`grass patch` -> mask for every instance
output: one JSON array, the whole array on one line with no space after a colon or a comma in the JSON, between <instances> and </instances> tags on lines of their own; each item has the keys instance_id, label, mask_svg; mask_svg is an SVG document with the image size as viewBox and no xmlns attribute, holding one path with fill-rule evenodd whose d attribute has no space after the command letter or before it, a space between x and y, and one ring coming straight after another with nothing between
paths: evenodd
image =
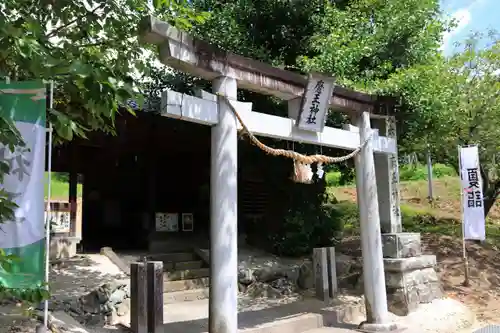
<instances>
[{"instance_id":1,"label":"grass patch","mask_svg":"<svg viewBox=\"0 0 500 333\"><path fill-rule=\"evenodd\" d=\"M428 179L427 165L422 165L403 165L399 167L400 177L400 181L419 181ZM456 177L457 174L454 168L443 164L438 164L433 165L432 169L433 179L439 179L445 177Z\"/></svg>"},{"instance_id":2,"label":"grass patch","mask_svg":"<svg viewBox=\"0 0 500 333\"><path fill-rule=\"evenodd\" d=\"M451 236L461 238L461 221L457 219L444 217L433 216L433 212L425 209L417 208L404 204L401 207L402 223L404 232L410 232L427 233ZM351 236L359 234L359 214L357 204L351 201L342 201L335 204L338 215L344 223L344 236ZM496 245L500 243L500 224L486 223L486 229L487 241L492 244Z\"/></svg>"},{"instance_id":3,"label":"grass patch","mask_svg":"<svg viewBox=\"0 0 500 333\"><path fill-rule=\"evenodd\" d=\"M69 196L69 183L64 175L61 175L53 171L51 179L51 198L54 199L64 200L68 200ZM48 172L45 173L44 188L45 198L49 197L48 196ZM82 184L77 184L77 196L80 197L82 196L82 191L83 187Z\"/></svg>"},{"instance_id":4,"label":"grass patch","mask_svg":"<svg viewBox=\"0 0 500 333\"><path fill-rule=\"evenodd\" d=\"M428 196L428 183L426 180L414 181L402 181L400 184L401 202L402 206L409 206L415 211L427 212L429 214L441 219L450 219L461 220L461 199L460 201L461 186L459 177L446 176L433 181L433 192L434 200L429 203ZM340 201L346 201L357 202L355 185L348 186L328 187L328 193ZM495 224L500 224L500 204L497 202L488 215L488 222Z\"/></svg>"},{"instance_id":5,"label":"grass patch","mask_svg":"<svg viewBox=\"0 0 500 333\"><path fill-rule=\"evenodd\" d=\"M400 166L399 171L400 181L426 181L428 177L427 170L427 165L404 165ZM331 186L335 187L342 186L346 184L351 185L355 183L355 179L343 179L340 171L333 170L326 173L325 178L327 186ZM433 164L433 179L449 178L452 177L456 178L457 174L454 168L443 164Z\"/></svg>"}]
</instances>

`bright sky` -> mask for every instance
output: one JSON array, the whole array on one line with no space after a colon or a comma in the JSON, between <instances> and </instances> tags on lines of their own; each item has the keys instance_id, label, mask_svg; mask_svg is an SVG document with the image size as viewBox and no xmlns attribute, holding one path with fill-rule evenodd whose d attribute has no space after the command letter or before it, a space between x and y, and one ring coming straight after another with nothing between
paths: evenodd
<instances>
[{"instance_id":1,"label":"bright sky","mask_svg":"<svg viewBox=\"0 0 500 333\"><path fill-rule=\"evenodd\" d=\"M500 21L497 13L500 9L500 0L441 0L441 5L444 12L450 17L455 18L458 22L457 27L452 31L444 36L443 52L447 55L452 54L455 48L454 43L463 41L472 32L486 32L492 29L500 32Z\"/></svg>"}]
</instances>

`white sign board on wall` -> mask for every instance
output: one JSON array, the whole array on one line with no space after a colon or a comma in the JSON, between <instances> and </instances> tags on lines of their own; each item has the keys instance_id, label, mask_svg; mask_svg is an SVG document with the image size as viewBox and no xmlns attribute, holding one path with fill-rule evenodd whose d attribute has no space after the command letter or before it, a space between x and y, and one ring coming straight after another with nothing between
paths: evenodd
<instances>
[{"instance_id":1,"label":"white sign board on wall","mask_svg":"<svg viewBox=\"0 0 500 333\"><path fill-rule=\"evenodd\" d=\"M326 122L330 101L333 91L335 81L333 77L330 77L314 73L309 76L308 83L304 94L302 98L301 108L299 114L296 124L298 128L309 131L318 132L322 132Z\"/></svg>"},{"instance_id":2,"label":"white sign board on wall","mask_svg":"<svg viewBox=\"0 0 500 333\"><path fill-rule=\"evenodd\" d=\"M483 199L482 184L482 180L480 170L478 146L459 147L459 155L462 191L463 231L463 237L467 240L485 240L485 223Z\"/></svg>"},{"instance_id":3,"label":"white sign board on wall","mask_svg":"<svg viewBox=\"0 0 500 333\"><path fill-rule=\"evenodd\" d=\"M163 232L177 232L179 229L179 214L177 213L167 213L157 212L155 216L155 221L156 231Z\"/></svg>"}]
</instances>

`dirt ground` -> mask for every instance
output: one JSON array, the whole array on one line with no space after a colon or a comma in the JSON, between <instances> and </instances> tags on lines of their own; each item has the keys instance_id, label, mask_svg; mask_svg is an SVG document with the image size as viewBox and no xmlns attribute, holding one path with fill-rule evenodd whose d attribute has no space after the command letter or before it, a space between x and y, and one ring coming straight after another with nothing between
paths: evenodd
<instances>
[{"instance_id":1,"label":"dirt ground","mask_svg":"<svg viewBox=\"0 0 500 333\"><path fill-rule=\"evenodd\" d=\"M460 239L455 239L451 236L445 236L427 233L422 235L422 249L425 254L432 254L437 256L438 265L437 269L445 295L461 302L468 306L476 315L478 320L483 323L500 323L500 262L497 258L498 250L495 246L467 243L467 250L469 261L469 274L470 287L464 287L464 263L462 253L462 244ZM351 236L346 238L337 246L340 252L357 257L361 256L360 240L358 236Z\"/></svg>"},{"instance_id":2,"label":"dirt ground","mask_svg":"<svg viewBox=\"0 0 500 333\"><path fill-rule=\"evenodd\" d=\"M469 261L470 283L470 287L464 287L463 284L465 277L465 268L462 252L462 243L460 239L455 239L449 236L442 236L434 234L424 234L422 237L424 251L437 256L439 274L445 291L449 297L459 300L471 308L476 314L479 321L490 323L498 323L500 316L500 262L498 259L499 250L496 246L467 243L467 250Z\"/></svg>"}]
</instances>

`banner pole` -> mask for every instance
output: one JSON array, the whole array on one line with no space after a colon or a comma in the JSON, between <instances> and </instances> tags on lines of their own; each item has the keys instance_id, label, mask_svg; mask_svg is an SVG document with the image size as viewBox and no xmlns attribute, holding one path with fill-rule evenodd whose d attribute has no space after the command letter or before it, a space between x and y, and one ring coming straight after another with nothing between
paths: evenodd
<instances>
[{"instance_id":1,"label":"banner pole","mask_svg":"<svg viewBox=\"0 0 500 333\"><path fill-rule=\"evenodd\" d=\"M460 192L461 200L461 214L462 222L461 220L462 234L462 249L464 269L464 277L463 286L470 287L469 272L469 265L467 251L465 235L464 211L464 190L462 181L463 179L462 169L461 156L461 146L458 146L458 160L460 176L461 186L461 194Z\"/></svg>"},{"instance_id":2,"label":"banner pole","mask_svg":"<svg viewBox=\"0 0 500 333\"><path fill-rule=\"evenodd\" d=\"M49 126L48 151L47 172L48 170L47 199L45 230L46 234L45 235L46 240L45 247L45 287L48 292L49 289L49 279L50 257L50 231L51 227L50 225L51 217L50 219L51 207L51 171L52 149L52 142L53 130L52 125L49 120ZM45 299L44 306L44 320L43 324L48 330L48 319L49 301ZM53 108L53 100L54 82L50 80L49 106L49 110Z\"/></svg>"}]
</instances>

